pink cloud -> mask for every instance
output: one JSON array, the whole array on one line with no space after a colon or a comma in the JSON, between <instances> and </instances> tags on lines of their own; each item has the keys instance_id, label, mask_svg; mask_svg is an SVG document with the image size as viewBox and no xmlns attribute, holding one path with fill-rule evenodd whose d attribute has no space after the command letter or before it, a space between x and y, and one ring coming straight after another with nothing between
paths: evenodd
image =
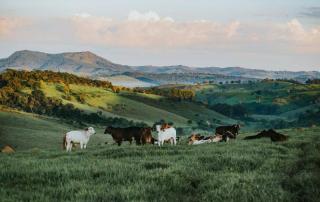
<instances>
[{"instance_id":1,"label":"pink cloud","mask_svg":"<svg viewBox=\"0 0 320 202\"><path fill-rule=\"evenodd\" d=\"M16 18L1 17L0 15L0 37L4 37L10 35L14 29L18 27L20 24L21 26L21 20Z\"/></svg>"}]
</instances>

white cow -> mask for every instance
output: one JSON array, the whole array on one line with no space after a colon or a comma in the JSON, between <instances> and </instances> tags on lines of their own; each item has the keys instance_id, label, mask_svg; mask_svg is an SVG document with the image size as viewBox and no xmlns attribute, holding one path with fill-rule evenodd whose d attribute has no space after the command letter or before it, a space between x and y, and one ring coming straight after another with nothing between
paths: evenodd
<instances>
[{"instance_id":1,"label":"white cow","mask_svg":"<svg viewBox=\"0 0 320 202\"><path fill-rule=\"evenodd\" d=\"M172 144L176 145L176 129L174 128L173 127L162 130L161 129L161 125L156 125L156 129L158 133L158 146L159 146L163 145L165 140L170 140L171 144L172 146Z\"/></svg>"},{"instance_id":2,"label":"white cow","mask_svg":"<svg viewBox=\"0 0 320 202\"><path fill-rule=\"evenodd\" d=\"M71 131L65 134L64 138L63 145L66 150L67 151L71 151L73 143L79 143L81 149L86 149L87 144L90 138L90 136L96 133L93 127L89 127L84 130L80 131Z\"/></svg>"}]
</instances>

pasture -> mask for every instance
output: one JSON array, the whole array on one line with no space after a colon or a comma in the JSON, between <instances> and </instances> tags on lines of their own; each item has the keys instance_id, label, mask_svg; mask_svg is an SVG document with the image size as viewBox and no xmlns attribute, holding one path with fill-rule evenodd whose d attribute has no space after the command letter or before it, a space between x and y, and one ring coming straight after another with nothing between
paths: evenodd
<instances>
[{"instance_id":1,"label":"pasture","mask_svg":"<svg viewBox=\"0 0 320 202\"><path fill-rule=\"evenodd\" d=\"M111 143L110 136L104 135L102 127L95 127L97 134L90 139L87 150L77 150L71 153L67 153L61 150L62 132L76 127L59 120L21 113L0 112L1 147L5 144L10 144L17 148L17 152L13 154L0 153L0 195L1 201L293 201L319 201L320 195L320 127L280 130L289 137L289 141L282 143L273 143L268 139L261 139L249 141L242 140L245 136L254 134L241 132L237 140L224 143L215 143L193 146L188 145L185 137L174 147L167 145L162 148L153 145L139 146L125 144L119 147ZM106 140L110 144L103 144Z\"/></svg>"}]
</instances>

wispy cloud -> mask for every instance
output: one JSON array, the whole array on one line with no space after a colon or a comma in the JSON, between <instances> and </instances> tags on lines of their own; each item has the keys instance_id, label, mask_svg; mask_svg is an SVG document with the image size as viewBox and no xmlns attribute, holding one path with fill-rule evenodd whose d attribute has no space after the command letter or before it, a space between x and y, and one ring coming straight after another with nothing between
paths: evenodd
<instances>
[{"instance_id":1,"label":"wispy cloud","mask_svg":"<svg viewBox=\"0 0 320 202\"><path fill-rule=\"evenodd\" d=\"M124 47L161 48L176 48L187 47L213 49L225 48L234 49L245 49L253 44L256 46L282 46L286 45L287 50L302 51L320 52L320 31L319 27L313 27L307 30L298 19L293 19L285 23L250 23L235 21L227 23L220 23L212 21L204 20L181 22L176 21L170 17L162 17L155 12L151 11L144 13L136 11L129 12L128 19L120 21L109 18L86 15L76 15L71 18L75 35L83 42L90 43L104 44L110 46Z\"/></svg>"},{"instance_id":2,"label":"wispy cloud","mask_svg":"<svg viewBox=\"0 0 320 202\"><path fill-rule=\"evenodd\" d=\"M22 26L26 24L26 20L22 19L23 18L6 17L1 17L0 15L0 37L7 37L13 34L13 31Z\"/></svg>"}]
</instances>

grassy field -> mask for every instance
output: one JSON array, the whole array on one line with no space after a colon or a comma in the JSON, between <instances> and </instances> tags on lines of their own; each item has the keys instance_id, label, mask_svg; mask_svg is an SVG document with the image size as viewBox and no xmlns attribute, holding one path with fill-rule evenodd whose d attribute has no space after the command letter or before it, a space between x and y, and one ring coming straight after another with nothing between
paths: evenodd
<instances>
[{"instance_id":1,"label":"grassy field","mask_svg":"<svg viewBox=\"0 0 320 202\"><path fill-rule=\"evenodd\" d=\"M61 132L78 128L55 119L23 113L0 111L1 147L5 144L13 145L18 151L13 154L0 153L0 201L293 201L319 201L320 195L320 128L307 128L282 130L283 133L289 135L289 140L284 143L272 143L266 139L247 141L242 139L250 133L241 133L237 140L226 143L213 143L204 145L192 146L187 145L184 138L175 148L168 145L162 148L153 145L139 146L126 144L120 147L112 144L104 144L105 140L111 143L110 136L104 135L102 127L97 127L97 134L93 136L88 145L88 149L84 151L77 150L71 153L67 153L61 150Z\"/></svg>"}]
</instances>

